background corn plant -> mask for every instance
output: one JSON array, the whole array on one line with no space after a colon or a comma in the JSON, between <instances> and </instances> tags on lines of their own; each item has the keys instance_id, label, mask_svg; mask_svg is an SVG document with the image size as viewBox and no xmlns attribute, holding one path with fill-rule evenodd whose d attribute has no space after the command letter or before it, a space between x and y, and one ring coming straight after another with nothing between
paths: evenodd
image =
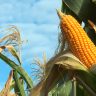
<instances>
[{"instance_id":1,"label":"background corn plant","mask_svg":"<svg viewBox=\"0 0 96 96\"><path fill-rule=\"evenodd\" d=\"M22 42L21 41L19 30L14 26L9 26L9 27L5 29L2 31L1 32L0 37L1 35L0 44L0 59L2 59L7 64L11 67L11 71L8 79L3 89L1 90L0 95L1 96L25 96L29 94L26 92L29 92L33 85L31 78L32 77L29 77L25 70L22 67L22 65L20 55L20 47ZM12 53L11 58L7 57L9 56L7 55L11 53L11 55ZM12 61L12 55L15 59L15 60L13 59ZM10 90L13 90L14 88L14 93ZM6 70L5 68L4 70Z\"/></svg>"},{"instance_id":2,"label":"background corn plant","mask_svg":"<svg viewBox=\"0 0 96 96\"><path fill-rule=\"evenodd\" d=\"M41 75L40 81L32 90L30 94L30 96L96 96L96 71L95 71L96 66L92 66L92 68L90 69L86 68L86 66L76 58L73 54L69 52L69 49L66 49L66 43L64 38L61 33L61 35L59 35L59 45L57 50L56 51L55 56L48 61L43 64L39 62L39 65L37 61L37 63L42 71L39 71ZM88 35L96 46L96 32L95 28L96 18L96 12L95 14L96 8L96 0L62 0L62 12L67 13L65 14L70 14L76 18L82 25L83 22L83 26ZM92 22L88 22L89 19ZM37 75L35 76L38 76L38 72ZM43 68L41 67L42 65L43 67Z\"/></svg>"}]
</instances>

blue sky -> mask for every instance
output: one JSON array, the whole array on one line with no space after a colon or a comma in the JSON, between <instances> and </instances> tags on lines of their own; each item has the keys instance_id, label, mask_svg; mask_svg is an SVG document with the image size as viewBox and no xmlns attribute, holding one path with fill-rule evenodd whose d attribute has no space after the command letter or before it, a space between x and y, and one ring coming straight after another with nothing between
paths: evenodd
<instances>
[{"instance_id":1,"label":"blue sky","mask_svg":"<svg viewBox=\"0 0 96 96\"><path fill-rule=\"evenodd\" d=\"M23 43L21 50L21 55L23 63L23 67L29 74L31 77L31 69L30 65L33 61L33 58L37 56L41 59L42 57L43 52L47 52L46 53L48 59L52 57L57 46L58 40L58 34L59 28L58 30L59 19L56 13L56 9L61 8L61 1L59 0L0 0L0 26L13 25L17 26L19 29L21 33L21 37L24 41L28 40L28 42ZM10 69L10 67L1 60L0 61L0 78L3 78L1 79L0 80L0 88L2 88L5 83L6 79L7 80Z\"/></svg>"}]
</instances>

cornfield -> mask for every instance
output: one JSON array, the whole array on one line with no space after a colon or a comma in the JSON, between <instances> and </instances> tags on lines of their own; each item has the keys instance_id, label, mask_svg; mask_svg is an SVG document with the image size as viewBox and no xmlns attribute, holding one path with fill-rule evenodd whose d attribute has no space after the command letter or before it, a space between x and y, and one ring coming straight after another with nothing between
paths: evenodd
<instances>
[{"instance_id":1,"label":"cornfield","mask_svg":"<svg viewBox=\"0 0 96 96\"><path fill-rule=\"evenodd\" d=\"M96 16L95 12L96 8L96 0L62 0L62 2L61 9L56 11L60 22L59 26L60 32L58 38L58 47L55 52L54 55L51 59L47 60L45 53L43 55L43 63L38 59L39 58L35 59L35 65L39 67L32 68L32 76L34 76L36 84L34 84L32 79L25 70L26 69L23 69L21 60L20 55L20 47L22 43L20 33L17 27L15 26L11 26L3 31L7 33L0 39L0 56L1 60L2 60L11 67L10 73L5 85L1 91L0 96L96 96L96 24ZM10 53L17 60L16 62L6 55Z\"/></svg>"}]
</instances>

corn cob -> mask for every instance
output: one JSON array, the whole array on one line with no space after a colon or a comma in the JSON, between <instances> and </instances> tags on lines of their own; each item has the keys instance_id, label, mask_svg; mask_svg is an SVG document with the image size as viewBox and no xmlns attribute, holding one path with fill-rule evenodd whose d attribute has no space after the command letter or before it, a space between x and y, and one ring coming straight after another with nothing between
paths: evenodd
<instances>
[{"instance_id":1,"label":"corn cob","mask_svg":"<svg viewBox=\"0 0 96 96\"><path fill-rule=\"evenodd\" d=\"M90 68L93 64L96 64L96 48L92 41L91 40L87 35L87 34L83 29L75 18L70 15L66 15L61 12L62 11L57 11L58 14L60 19L60 23L61 31L65 33L64 34L66 38L66 39L68 42L69 47L72 53L84 64L86 64L84 65L88 67L86 68Z\"/></svg>"}]
</instances>

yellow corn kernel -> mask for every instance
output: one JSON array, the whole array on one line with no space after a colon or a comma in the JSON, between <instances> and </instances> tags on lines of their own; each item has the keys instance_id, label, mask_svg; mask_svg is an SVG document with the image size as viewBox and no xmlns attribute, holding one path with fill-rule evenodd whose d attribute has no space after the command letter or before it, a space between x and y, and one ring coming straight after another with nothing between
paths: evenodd
<instances>
[{"instance_id":1,"label":"yellow corn kernel","mask_svg":"<svg viewBox=\"0 0 96 96\"><path fill-rule=\"evenodd\" d=\"M96 48L92 41L91 40L87 35L86 33L75 18L70 15L66 15L61 12L62 11L57 11L58 14L60 19L60 23L61 31L65 33L64 34L68 42L71 52L79 59L81 59L79 60L89 68L94 64L96 64Z\"/></svg>"}]
</instances>

